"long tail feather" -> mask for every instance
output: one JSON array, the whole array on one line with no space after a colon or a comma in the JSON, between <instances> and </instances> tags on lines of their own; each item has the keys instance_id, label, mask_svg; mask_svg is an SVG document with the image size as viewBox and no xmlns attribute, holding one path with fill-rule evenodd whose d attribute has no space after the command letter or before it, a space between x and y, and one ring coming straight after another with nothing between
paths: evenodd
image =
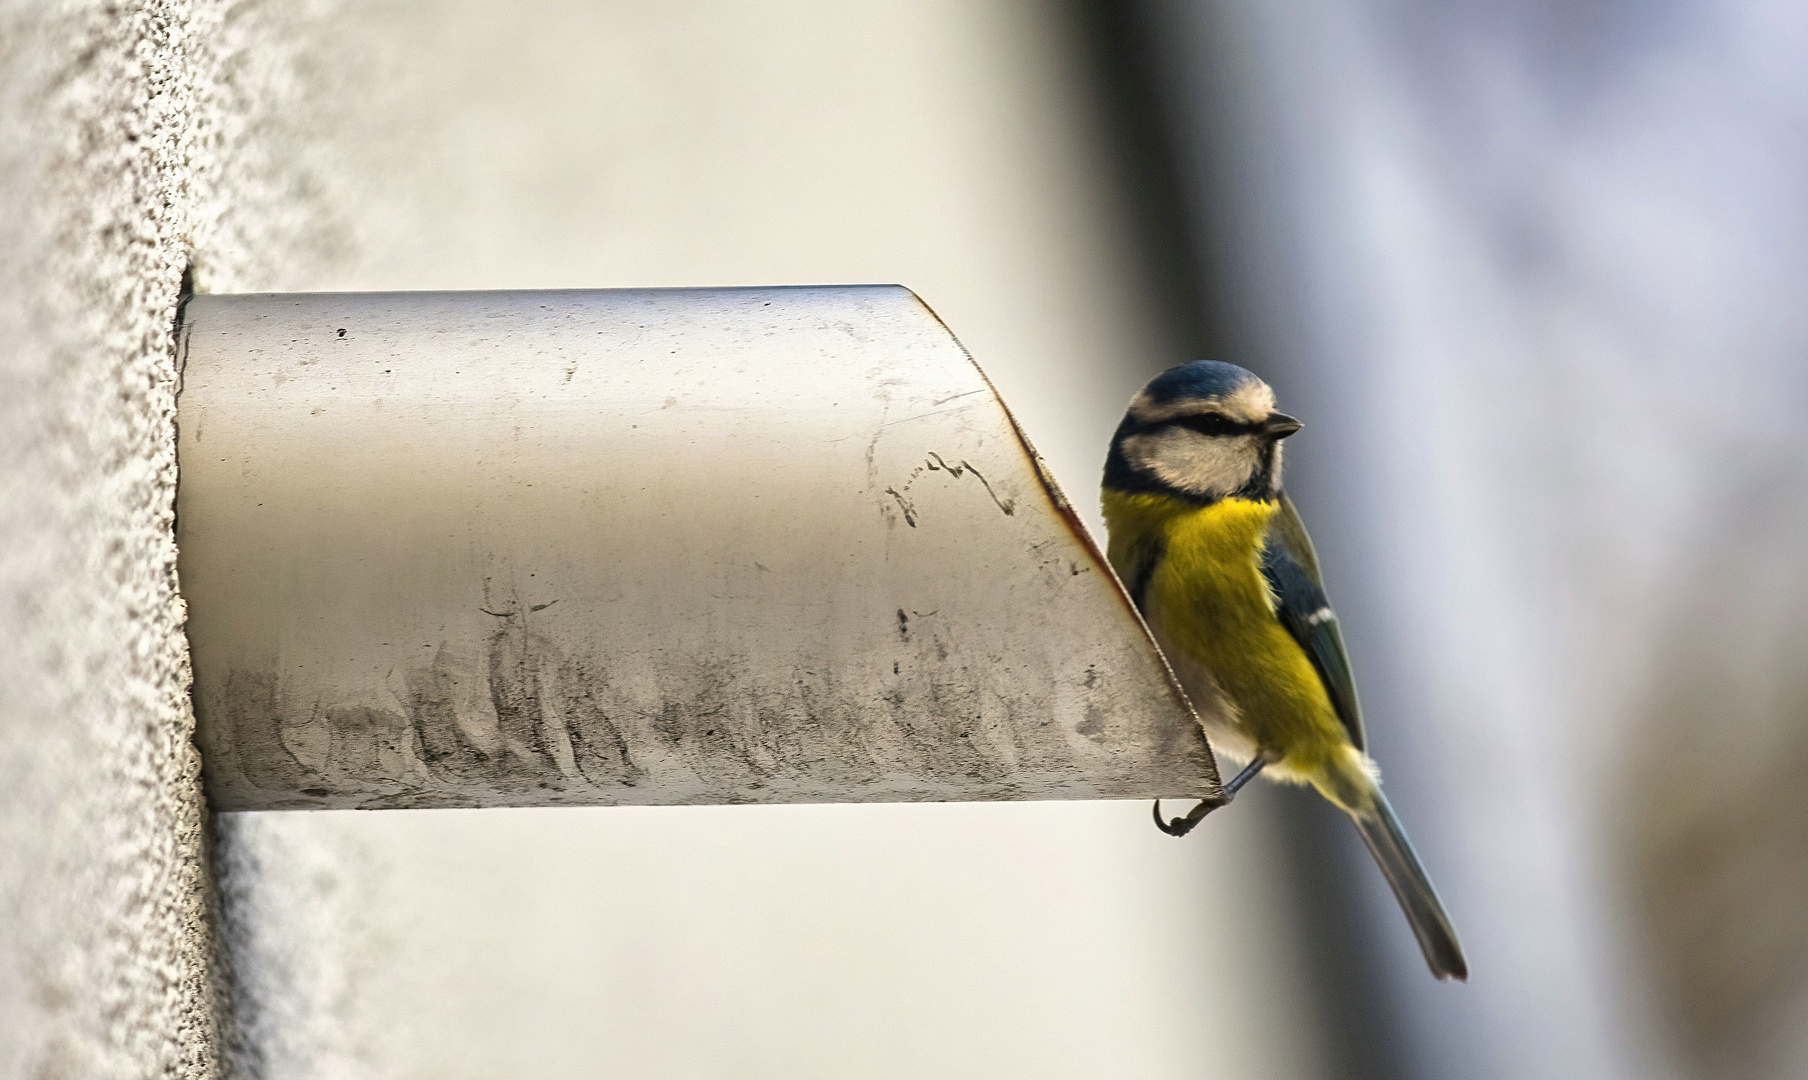
<instances>
[{"instance_id":1,"label":"long tail feather","mask_svg":"<svg viewBox=\"0 0 1808 1080\"><path fill-rule=\"evenodd\" d=\"M1433 974L1439 979L1467 980L1467 966L1461 945L1436 892L1398 820L1384 797L1376 790L1372 810L1352 816L1360 835L1383 872L1404 912Z\"/></svg>"}]
</instances>

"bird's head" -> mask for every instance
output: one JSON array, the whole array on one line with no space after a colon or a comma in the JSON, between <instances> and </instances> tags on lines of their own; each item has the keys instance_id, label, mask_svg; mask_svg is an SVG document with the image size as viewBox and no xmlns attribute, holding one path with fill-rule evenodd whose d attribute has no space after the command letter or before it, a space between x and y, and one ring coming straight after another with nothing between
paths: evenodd
<instances>
[{"instance_id":1,"label":"bird's head","mask_svg":"<svg viewBox=\"0 0 1808 1080\"><path fill-rule=\"evenodd\" d=\"M1206 504L1231 496L1263 500L1275 499L1281 485L1281 441L1301 428L1299 421L1276 411L1273 389L1248 370L1225 362L1197 361L1169 369L1154 379L1132 400L1114 438L1105 471L1105 486L1119 491L1168 493Z\"/></svg>"}]
</instances>

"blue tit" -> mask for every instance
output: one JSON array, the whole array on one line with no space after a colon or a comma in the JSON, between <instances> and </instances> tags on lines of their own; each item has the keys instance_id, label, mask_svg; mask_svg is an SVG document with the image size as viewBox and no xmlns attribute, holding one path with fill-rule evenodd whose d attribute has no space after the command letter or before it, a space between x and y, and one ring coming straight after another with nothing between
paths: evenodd
<instances>
[{"instance_id":1,"label":"blue tit","mask_svg":"<svg viewBox=\"0 0 1808 1080\"><path fill-rule=\"evenodd\" d=\"M1311 786L1351 817L1405 912L1434 976L1464 980L1468 971L1461 946L1433 886L1379 786L1377 769L1367 754L1358 700L1338 621L1325 595L1311 541L1282 485L1282 440L1300 429L1300 422L1276 410L1272 389L1249 371L1230 363L1200 361L1176 367L1155 378L1133 399L1112 443L1104 474L1103 511L1109 534L1108 557L1206 723L1207 735L1217 754L1248 765L1224 788L1227 799L1257 774ZM1205 802L1185 817L1165 823L1156 804L1156 823L1169 833L1181 836L1220 802Z\"/></svg>"}]
</instances>

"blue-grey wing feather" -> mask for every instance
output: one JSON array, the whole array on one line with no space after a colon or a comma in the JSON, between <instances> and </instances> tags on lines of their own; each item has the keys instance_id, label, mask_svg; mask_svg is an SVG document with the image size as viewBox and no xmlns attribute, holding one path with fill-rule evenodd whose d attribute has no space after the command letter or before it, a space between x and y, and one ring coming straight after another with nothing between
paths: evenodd
<instances>
[{"instance_id":1,"label":"blue-grey wing feather","mask_svg":"<svg viewBox=\"0 0 1808 1080\"><path fill-rule=\"evenodd\" d=\"M1138 611L1146 615L1146 594L1155 570L1165 554L1165 543L1158 536L1149 536L1130 548L1126 558L1127 566L1114 566Z\"/></svg>"},{"instance_id":2,"label":"blue-grey wing feather","mask_svg":"<svg viewBox=\"0 0 1808 1080\"><path fill-rule=\"evenodd\" d=\"M1263 555L1262 569L1277 599L1277 617L1309 657L1355 747L1363 751L1366 742L1356 689L1338 621L1325 593L1312 543L1291 500L1282 493L1279 508L1272 521Z\"/></svg>"}]
</instances>

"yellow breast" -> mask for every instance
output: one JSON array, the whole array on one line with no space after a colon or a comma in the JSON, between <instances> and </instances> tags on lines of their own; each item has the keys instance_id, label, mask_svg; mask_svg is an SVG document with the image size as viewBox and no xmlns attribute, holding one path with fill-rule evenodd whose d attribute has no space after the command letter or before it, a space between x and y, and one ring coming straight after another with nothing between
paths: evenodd
<instances>
[{"instance_id":1,"label":"yellow breast","mask_svg":"<svg viewBox=\"0 0 1808 1080\"><path fill-rule=\"evenodd\" d=\"M1143 610L1180 673L1195 665L1206 673L1235 712L1230 722L1239 738L1302 780L1321 771L1333 759L1343 760L1353 748L1310 659L1275 616L1275 600L1261 569L1261 555L1276 504L1230 498L1203 508L1161 495L1106 492L1104 507L1110 536L1109 557L1128 586L1143 585ZM1225 746L1235 754L1245 748Z\"/></svg>"}]
</instances>

